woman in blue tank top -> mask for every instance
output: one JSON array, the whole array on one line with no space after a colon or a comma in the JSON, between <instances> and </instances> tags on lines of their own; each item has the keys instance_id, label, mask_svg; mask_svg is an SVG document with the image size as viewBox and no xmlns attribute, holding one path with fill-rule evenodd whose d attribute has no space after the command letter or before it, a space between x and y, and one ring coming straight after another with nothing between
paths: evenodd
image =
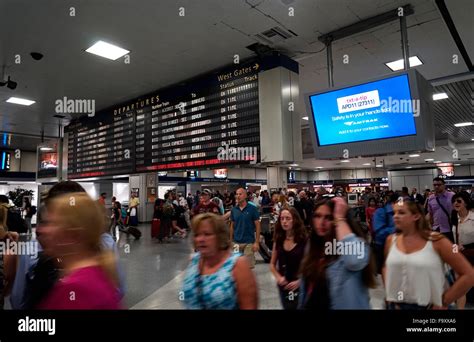
<instances>
[{"instance_id":1,"label":"woman in blue tank top","mask_svg":"<svg viewBox=\"0 0 474 342\"><path fill-rule=\"evenodd\" d=\"M257 309L258 302L256 280L246 258L237 253L232 253L229 232L224 221L221 217L211 213L205 213L195 217L192 222L192 228L194 236L194 246L197 251L192 257L190 264L186 271L183 285L184 303L187 309L222 309L226 310L241 309Z\"/></svg>"}]
</instances>

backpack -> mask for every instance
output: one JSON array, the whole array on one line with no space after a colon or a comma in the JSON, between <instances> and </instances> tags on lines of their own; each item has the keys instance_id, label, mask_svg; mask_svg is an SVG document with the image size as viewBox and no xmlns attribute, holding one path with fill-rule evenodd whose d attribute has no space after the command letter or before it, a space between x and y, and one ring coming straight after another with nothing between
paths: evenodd
<instances>
[{"instance_id":1,"label":"backpack","mask_svg":"<svg viewBox=\"0 0 474 342\"><path fill-rule=\"evenodd\" d=\"M14 208L10 208L9 210L8 208L7 222L7 226L9 231L13 231L19 233L19 234L23 233L27 233L28 230L26 222L21 216Z\"/></svg>"}]
</instances>

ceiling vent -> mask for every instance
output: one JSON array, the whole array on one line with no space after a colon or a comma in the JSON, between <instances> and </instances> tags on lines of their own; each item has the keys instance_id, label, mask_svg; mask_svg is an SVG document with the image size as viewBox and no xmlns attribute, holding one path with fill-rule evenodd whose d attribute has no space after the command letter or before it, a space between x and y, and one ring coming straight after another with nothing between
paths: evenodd
<instances>
[{"instance_id":1,"label":"ceiling vent","mask_svg":"<svg viewBox=\"0 0 474 342\"><path fill-rule=\"evenodd\" d=\"M297 36L294 32L288 31L283 29L279 27L274 27L268 30L267 30L255 35L257 38L267 43L269 43L274 44L290 38L296 36Z\"/></svg>"}]
</instances>

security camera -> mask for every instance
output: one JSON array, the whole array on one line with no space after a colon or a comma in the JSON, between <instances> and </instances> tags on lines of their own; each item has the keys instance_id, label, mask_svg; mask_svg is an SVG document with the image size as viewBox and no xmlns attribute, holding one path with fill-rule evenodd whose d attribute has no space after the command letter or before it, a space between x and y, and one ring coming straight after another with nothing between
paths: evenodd
<instances>
[{"instance_id":1,"label":"security camera","mask_svg":"<svg viewBox=\"0 0 474 342\"><path fill-rule=\"evenodd\" d=\"M9 76L7 81L5 82L0 82L0 86L5 86L5 84L8 88L13 90L16 89L17 85L17 82L12 81Z\"/></svg>"},{"instance_id":2,"label":"security camera","mask_svg":"<svg viewBox=\"0 0 474 342\"><path fill-rule=\"evenodd\" d=\"M43 58L43 54L36 52L31 52L30 54L34 60L41 60Z\"/></svg>"}]
</instances>

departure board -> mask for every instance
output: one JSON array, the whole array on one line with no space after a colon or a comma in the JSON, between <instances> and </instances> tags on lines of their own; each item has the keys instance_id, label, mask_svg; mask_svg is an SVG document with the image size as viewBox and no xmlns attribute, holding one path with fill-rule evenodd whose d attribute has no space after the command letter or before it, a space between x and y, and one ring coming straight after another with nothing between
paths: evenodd
<instances>
[{"instance_id":1,"label":"departure board","mask_svg":"<svg viewBox=\"0 0 474 342\"><path fill-rule=\"evenodd\" d=\"M134 111L119 113L103 113L91 118L88 117L72 123L65 129L68 134L68 178L92 177L109 175L128 174L134 172L134 149L135 115Z\"/></svg>"},{"instance_id":2,"label":"departure board","mask_svg":"<svg viewBox=\"0 0 474 342\"><path fill-rule=\"evenodd\" d=\"M176 169L221 164L248 163L254 152L259 150L258 70L260 66L255 63L248 66L241 66L226 73L220 73L198 83L159 93L160 103L136 110L136 171ZM219 155L219 147L240 149L240 155Z\"/></svg>"},{"instance_id":3,"label":"departure board","mask_svg":"<svg viewBox=\"0 0 474 342\"><path fill-rule=\"evenodd\" d=\"M68 178L82 178L152 171L181 170L237 164L246 164L258 162L260 146L258 77L260 71L277 66L276 64L249 61L190 81L182 84L164 89L101 112L92 118L84 117L73 121L65 128L68 135Z\"/></svg>"}]
</instances>

